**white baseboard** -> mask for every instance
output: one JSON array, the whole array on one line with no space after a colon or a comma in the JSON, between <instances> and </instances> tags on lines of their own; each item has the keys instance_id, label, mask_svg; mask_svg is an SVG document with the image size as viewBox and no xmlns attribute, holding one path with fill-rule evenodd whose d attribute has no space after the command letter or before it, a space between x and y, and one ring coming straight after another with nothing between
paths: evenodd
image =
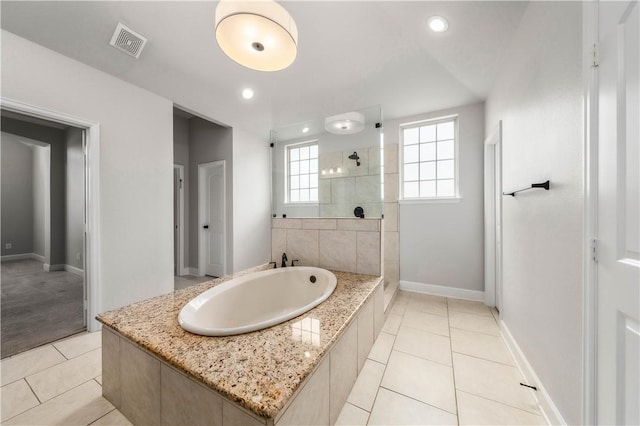
<instances>
[{"instance_id":1,"label":"white baseboard","mask_svg":"<svg viewBox=\"0 0 640 426\"><path fill-rule=\"evenodd\" d=\"M45 261L45 257L37 254L35 253L25 253L21 254L9 255L1 256L1 262L11 261L18 260L32 259L37 260L43 262Z\"/></svg>"},{"instance_id":2,"label":"white baseboard","mask_svg":"<svg viewBox=\"0 0 640 426\"><path fill-rule=\"evenodd\" d=\"M83 269L78 268L70 265L65 264L64 266L64 270L78 276L83 277L84 277L84 273Z\"/></svg>"},{"instance_id":3,"label":"white baseboard","mask_svg":"<svg viewBox=\"0 0 640 426\"><path fill-rule=\"evenodd\" d=\"M535 386L538 389L534 393L538 401L538 403L547 423L551 425L565 425L567 424L563 417L530 364L511 333L505 323L500 319L498 323L505 340L516 362L517 366L528 384Z\"/></svg>"},{"instance_id":4,"label":"white baseboard","mask_svg":"<svg viewBox=\"0 0 640 426\"><path fill-rule=\"evenodd\" d=\"M437 285L400 280L400 289L406 291L455 298L484 302L484 292L480 291L456 288Z\"/></svg>"},{"instance_id":5,"label":"white baseboard","mask_svg":"<svg viewBox=\"0 0 640 426\"><path fill-rule=\"evenodd\" d=\"M56 264L52 265L45 263L44 262L43 267L44 271L49 272L57 271L61 271L65 270L65 265L63 264Z\"/></svg>"}]
</instances>

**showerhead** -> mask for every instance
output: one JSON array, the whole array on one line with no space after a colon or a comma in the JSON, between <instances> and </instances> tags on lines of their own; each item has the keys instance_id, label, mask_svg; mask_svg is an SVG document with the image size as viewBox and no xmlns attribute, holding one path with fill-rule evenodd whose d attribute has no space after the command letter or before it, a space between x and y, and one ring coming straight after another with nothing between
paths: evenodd
<instances>
[{"instance_id":1,"label":"showerhead","mask_svg":"<svg viewBox=\"0 0 640 426\"><path fill-rule=\"evenodd\" d=\"M357 166L360 166L359 157L357 153L357 152L354 151L354 153L350 155L349 156L348 158L356 161Z\"/></svg>"}]
</instances>

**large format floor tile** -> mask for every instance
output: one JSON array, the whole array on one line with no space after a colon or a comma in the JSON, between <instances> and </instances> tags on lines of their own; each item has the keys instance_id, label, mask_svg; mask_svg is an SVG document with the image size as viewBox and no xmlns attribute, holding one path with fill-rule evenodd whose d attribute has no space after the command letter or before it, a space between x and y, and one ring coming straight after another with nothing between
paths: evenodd
<instances>
[{"instance_id":1,"label":"large format floor tile","mask_svg":"<svg viewBox=\"0 0 640 426\"><path fill-rule=\"evenodd\" d=\"M474 395L465 392L457 391L458 411L460 425L545 425L546 423L542 416L534 414L503 404Z\"/></svg>"},{"instance_id":2,"label":"large format floor tile","mask_svg":"<svg viewBox=\"0 0 640 426\"><path fill-rule=\"evenodd\" d=\"M513 359L503 339L499 336L493 336L482 333L473 332L457 329L451 329L451 337L452 351L506 364L514 365Z\"/></svg>"},{"instance_id":3,"label":"large format floor tile","mask_svg":"<svg viewBox=\"0 0 640 426\"><path fill-rule=\"evenodd\" d=\"M393 314L389 314L386 320L382 330L383 332L396 335L402 320L402 316Z\"/></svg>"},{"instance_id":4,"label":"large format floor tile","mask_svg":"<svg viewBox=\"0 0 640 426\"><path fill-rule=\"evenodd\" d=\"M4 421L38 405L39 401L38 400L29 387L25 380L20 380L4 386L0 389L1 409L1 421Z\"/></svg>"},{"instance_id":5,"label":"large format floor tile","mask_svg":"<svg viewBox=\"0 0 640 426\"><path fill-rule=\"evenodd\" d=\"M97 349L40 372L34 374L25 378L39 399L44 402L100 375L101 373L101 349Z\"/></svg>"},{"instance_id":6,"label":"large format floor tile","mask_svg":"<svg viewBox=\"0 0 640 426\"><path fill-rule=\"evenodd\" d=\"M493 317L487 317L482 315L470 314L453 310L451 310L449 314L449 319L451 328L463 329L464 330L488 334L495 336L500 336L499 330L496 322Z\"/></svg>"},{"instance_id":7,"label":"large format floor tile","mask_svg":"<svg viewBox=\"0 0 640 426\"><path fill-rule=\"evenodd\" d=\"M47 345L42 347L31 350L1 361L1 382L2 386L30 375L38 372L65 361L64 356L51 345Z\"/></svg>"},{"instance_id":8,"label":"large format floor tile","mask_svg":"<svg viewBox=\"0 0 640 426\"><path fill-rule=\"evenodd\" d=\"M382 380L385 369L385 365L368 359L365 363L357 378L356 382L351 391L347 400L348 402L365 410L370 411L376 396L379 387Z\"/></svg>"},{"instance_id":9,"label":"large format floor tile","mask_svg":"<svg viewBox=\"0 0 640 426\"><path fill-rule=\"evenodd\" d=\"M366 426L369 416L369 412L355 406L347 402L344 405L341 412L336 421L335 426Z\"/></svg>"},{"instance_id":10,"label":"large format floor tile","mask_svg":"<svg viewBox=\"0 0 640 426\"><path fill-rule=\"evenodd\" d=\"M431 333L408 327L401 327L394 343L394 350L399 351L451 366L452 365L451 356L451 348L450 339L447 337Z\"/></svg>"},{"instance_id":11,"label":"large format floor tile","mask_svg":"<svg viewBox=\"0 0 640 426\"><path fill-rule=\"evenodd\" d=\"M100 418L114 409L113 405L103 398L101 392L101 388L95 381L91 380L63 394L14 417L4 424L9 425L63 425L67 426L80 425L87 425Z\"/></svg>"},{"instance_id":12,"label":"large format floor tile","mask_svg":"<svg viewBox=\"0 0 640 426\"><path fill-rule=\"evenodd\" d=\"M456 389L462 391L489 399L527 411L538 414L539 412L536 401L532 394L532 391L520 385L523 379L516 367L460 354L454 353L453 358Z\"/></svg>"},{"instance_id":13,"label":"large format floor tile","mask_svg":"<svg viewBox=\"0 0 640 426\"><path fill-rule=\"evenodd\" d=\"M84 333L59 341L53 343L54 347L59 351L68 359L74 358L90 351L101 347L101 338L102 334L99 330L98 332L88 333Z\"/></svg>"},{"instance_id":14,"label":"large format floor tile","mask_svg":"<svg viewBox=\"0 0 640 426\"><path fill-rule=\"evenodd\" d=\"M472 314L487 316L488 317L492 317L491 311L487 306L480 302L473 301L461 299L454 299L448 298L448 306L449 310L453 310L465 313Z\"/></svg>"},{"instance_id":15,"label":"large format floor tile","mask_svg":"<svg viewBox=\"0 0 640 426\"><path fill-rule=\"evenodd\" d=\"M422 312L412 311L407 311L402 320L402 326L405 326L445 336L449 336L449 322L447 317Z\"/></svg>"},{"instance_id":16,"label":"large format floor tile","mask_svg":"<svg viewBox=\"0 0 640 426\"><path fill-rule=\"evenodd\" d=\"M395 340L395 336L384 332L381 332L375 342L367 358L380 363L386 364L389 358Z\"/></svg>"},{"instance_id":17,"label":"large format floor tile","mask_svg":"<svg viewBox=\"0 0 640 426\"><path fill-rule=\"evenodd\" d=\"M104 416L100 418L91 424L91 426L132 426L132 424L121 412L115 409L110 412Z\"/></svg>"},{"instance_id":18,"label":"large format floor tile","mask_svg":"<svg viewBox=\"0 0 640 426\"><path fill-rule=\"evenodd\" d=\"M456 415L397 393L381 388L376 399L369 421L368 425L457 425L457 419Z\"/></svg>"},{"instance_id":19,"label":"large format floor tile","mask_svg":"<svg viewBox=\"0 0 640 426\"><path fill-rule=\"evenodd\" d=\"M456 413L456 403L452 368L445 365L393 350L383 378L381 386L401 394L452 413Z\"/></svg>"},{"instance_id":20,"label":"large format floor tile","mask_svg":"<svg viewBox=\"0 0 640 426\"><path fill-rule=\"evenodd\" d=\"M421 312L444 316L448 315L447 303L445 298L441 298L437 296L414 294L410 299L407 306L407 312Z\"/></svg>"}]
</instances>

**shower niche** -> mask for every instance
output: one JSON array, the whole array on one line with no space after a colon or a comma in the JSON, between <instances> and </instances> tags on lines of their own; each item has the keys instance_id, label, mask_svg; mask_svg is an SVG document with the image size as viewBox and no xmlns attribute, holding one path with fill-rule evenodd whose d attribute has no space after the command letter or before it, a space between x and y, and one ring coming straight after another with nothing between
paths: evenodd
<instances>
[{"instance_id":1,"label":"shower niche","mask_svg":"<svg viewBox=\"0 0 640 426\"><path fill-rule=\"evenodd\" d=\"M325 217L352 218L381 218L383 210L383 185L382 124L381 107L375 106L279 127L271 131L272 197L272 217L303 218Z\"/></svg>"}]
</instances>

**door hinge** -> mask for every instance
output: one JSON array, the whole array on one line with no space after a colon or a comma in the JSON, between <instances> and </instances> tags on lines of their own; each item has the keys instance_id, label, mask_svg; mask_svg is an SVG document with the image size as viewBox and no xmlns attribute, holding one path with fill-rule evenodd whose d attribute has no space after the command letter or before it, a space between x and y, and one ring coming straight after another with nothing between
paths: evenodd
<instances>
[{"instance_id":1,"label":"door hinge","mask_svg":"<svg viewBox=\"0 0 640 426\"><path fill-rule=\"evenodd\" d=\"M598 241L597 239L592 239L591 242L591 252L592 260L596 263L598 263L599 258Z\"/></svg>"},{"instance_id":2,"label":"door hinge","mask_svg":"<svg viewBox=\"0 0 640 426\"><path fill-rule=\"evenodd\" d=\"M599 67L599 46L598 44L594 44L592 48L592 68L596 68Z\"/></svg>"},{"instance_id":3,"label":"door hinge","mask_svg":"<svg viewBox=\"0 0 640 426\"><path fill-rule=\"evenodd\" d=\"M183 181L181 178L179 181L179 188L182 189L183 187Z\"/></svg>"}]
</instances>

